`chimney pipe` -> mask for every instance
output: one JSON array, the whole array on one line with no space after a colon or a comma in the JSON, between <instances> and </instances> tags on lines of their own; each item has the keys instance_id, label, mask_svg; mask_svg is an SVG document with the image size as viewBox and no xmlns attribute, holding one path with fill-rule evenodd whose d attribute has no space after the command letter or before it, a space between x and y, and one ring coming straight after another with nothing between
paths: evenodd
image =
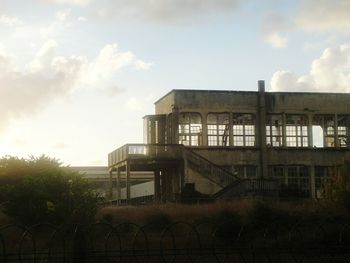
<instances>
[{"instance_id":1,"label":"chimney pipe","mask_svg":"<svg viewBox=\"0 0 350 263\"><path fill-rule=\"evenodd\" d=\"M258 91L261 92L265 92L265 81L263 80L258 80Z\"/></svg>"}]
</instances>

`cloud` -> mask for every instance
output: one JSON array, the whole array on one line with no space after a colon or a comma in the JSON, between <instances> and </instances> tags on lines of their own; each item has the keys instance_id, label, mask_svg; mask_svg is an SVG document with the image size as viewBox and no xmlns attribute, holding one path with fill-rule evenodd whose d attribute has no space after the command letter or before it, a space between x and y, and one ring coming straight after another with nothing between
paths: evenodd
<instances>
[{"instance_id":1,"label":"cloud","mask_svg":"<svg viewBox=\"0 0 350 263\"><path fill-rule=\"evenodd\" d=\"M279 15L275 14L267 16L263 19L262 26L262 33L264 41L270 44L272 47L277 48L283 48L287 47L288 41L287 37L282 36L281 33L282 32L286 31L288 28L285 18Z\"/></svg>"},{"instance_id":2,"label":"cloud","mask_svg":"<svg viewBox=\"0 0 350 263\"><path fill-rule=\"evenodd\" d=\"M350 34L350 1L346 0L335 0L331 1L327 0L304 0L301 5L298 11L296 18L296 24L301 28L308 31L321 31L336 32L348 35Z\"/></svg>"},{"instance_id":3,"label":"cloud","mask_svg":"<svg viewBox=\"0 0 350 263\"><path fill-rule=\"evenodd\" d=\"M122 0L103 0L99 1L96 1L96 8L100 17L113 19L118 18L127 18L135 20L143 20L160 23L182 23L199 16L215 14L216 13L229 13L237 7L239 0L130 0L126 1Z\"/></svg>"},{"instance_id":4,"label":"cloud","mask_svg":"<svg viewBox=\"0 0 350 263\"><path fill-rule=\"evenodd\" d=\"M350 92L350 44L345 44L337 48L326 48L320 58L314 60L311 65L310 71L308 75L298 76L290 71L277 71L273 76L271 80L271 87L273 91L305 91L328 92Z\"/></svg>"},{"instance_id":5,"label":"cloud","mask_svg":"<svg viewBox=\"0 0 350 263\"><path fill-rule=\"evenodd\" d=\"M0 129L6 127L12 119L32 114L47 107L55 99L69 95L77 89L88 88L86 87L103 89L105 86L110 87L114 74L124 68L129 67L137 68L140 61L132 52L128 51L125 52L119 51L116 44L107 45L101 50L96 58L90 61L84 56L68 56L66 57L57 55L57 48L58 44L55 41L51 40L45 43L30 62L23 66L18 64L14 57L4 52L0 53ZM113 91L117 92L117 88Z\"/></svg>"},{"instance_id":6,"label":"cloud","mask_svg":"<svg viewBox=\"0 0 350 263\"><path fill-rule=\"evenodd\" d=\"M16 17L12 16L5 15L3 14L4 15L0 15L0 24L3 25L10 27L19 26L24 24L23 21Z\"/></svg>"}]
</instances>

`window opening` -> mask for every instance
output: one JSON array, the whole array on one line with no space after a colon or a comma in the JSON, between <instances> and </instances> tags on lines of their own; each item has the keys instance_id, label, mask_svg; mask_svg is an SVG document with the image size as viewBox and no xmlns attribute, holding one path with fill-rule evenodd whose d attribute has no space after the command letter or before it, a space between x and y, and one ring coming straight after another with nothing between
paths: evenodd
<instances>
[{"instance_id":1,"label":"window opening","mask_svg":"<svg viewBox=\"0 0 350 263\"><path fill-rule=\"evenodd\" d=\"M304 115L286 115L286 146L289 147L308 147L308 124L307 117Z\"/></svg>"},{"instance_id":2,"label":"window opening","mask_svg":"<svg viewBox=\"0 0 350 263\"><path fill-rule=\"evenodd\" d=\"M266 121L267 121L266 126L266 144L274 147L279 147L283 146L283 126L282 115L276 114L272 115L268 115Z\"/></svg>"},{"instance_id":3,"label":"window opening","mask_svg":"<svg viewBox=\"0 0 350 263\"><path fill-rule=\"evenodd\" d=\"M350 116L346 115L338 115L338 123L337 127L338 131L338 146L341 147L349 147L350 145L349 139L350 137L350 131L349 133L350 125Z\"/></svg>"},{"instance_id":4,"label":"window opening","mask_svg":"<svg viewBox=\"0 0 350 263\"><path fill-rule=\"evenodd\" d=\"M207 115L207 120L208 142L208 146L225 146L229 145L229 114L227 113L211 113Z\"/></svg>"},{"instance_id":5,"label":"window opening","mask_svg":"<svg viewBox=\"0 0 350 263\"><path fill-rule=\"evenodd\" d=\"M320 147L335 147L335 125L334 116L332 115L315 115L313 118L312 127L313 125L313 146ZM321 132L322 134L322 138L320 138L321 136Z\"/></svg>"},{"instance_id":6,"label":"window opening","mask_svg":"<svg viewBox=\"0 0 350 263\"><path fill-rule=\"evenodd\" d=\"M233 114L233 145L236 146L255 146L255 118L254 114Z\"/></svg>"},{"instance_id":7,"label":"window opening","mask_svg":"<svg viewBox=\"0 0 350 263\"><path fill-rule=\"evenodd\" d=\"M202 130L201 117L199 113L181 113L179 117L179 144L182 144L188 146L197 146L201 145Z\"/></svg>"}]
</instances>

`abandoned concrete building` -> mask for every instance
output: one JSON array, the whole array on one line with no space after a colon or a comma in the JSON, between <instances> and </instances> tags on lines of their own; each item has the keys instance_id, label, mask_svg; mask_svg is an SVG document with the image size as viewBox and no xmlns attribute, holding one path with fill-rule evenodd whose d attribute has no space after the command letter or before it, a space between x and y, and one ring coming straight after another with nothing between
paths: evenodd
<instances>
[{"instance_id":1,"label":"abandoned concrete building","mask_svg":"<svg viewBox=\"0 0 350 263\"><path fill-rule=\"evenodd\" d=\"M148 196L153 200L162 202L177 201L191 191L200 196L218 199L256 195L290 196L309 198L321 198L324 186L333 168L337 167L350 160L350 94L330 93L266 92L264 81L258 81L258 91L180 90L173 90L155 102L155 114L144 116L144 144L127 144L110 153L108 159L113 199L126 200ZM134 183L132 174L136 172L147 171L149 175L148 181L141 184ZM141 189L149 189L147 193Z\"/></svg>"}]
</instances>

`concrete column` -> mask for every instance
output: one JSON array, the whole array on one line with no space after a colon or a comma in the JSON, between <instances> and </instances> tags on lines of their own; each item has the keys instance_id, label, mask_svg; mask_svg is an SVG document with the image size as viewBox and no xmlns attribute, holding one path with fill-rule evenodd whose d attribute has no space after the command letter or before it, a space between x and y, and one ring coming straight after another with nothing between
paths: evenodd
<instances>
[{"instance_id":1,"label":"concrete column","mask_svg":"<svg viewBox=\"0 0 350 263\"><path fill-rule=\"evenodd\" d=\"M311 196L314 200L317 197L316 194L315 177L315 167L316 166L312 165L310 167L310 186Z\"/></svg>"},{"instance_id":2,"label":"concrete column","mask_svg":"<svg viewBox=\"0 0 350 263\"><path fill-rule=\"evenodd\" d=\"M286 132L286 114L284 113L282 113L282 139L283 147L287 147L287 141L286 137L287 139Z\"/></svg>"},{"instance_id":3,"label":"concrete column","mask_svg":"<svg viewBox=\"0 0 350 263\"><path fill-rule=\"evenodd\" d=\"M308 114L308 141L308 148L313 148L313 129L312 131L313 116L312 114Z\"/></svg>"},{"instance_id":4,"label":"concrete column","mask_svg":"<svg viewBox=\"0 0 350 263\"><path fill-rule=\"evenodd\" d=\"M179 142L178 128L179 120L179 111L177 107L175 106L173 106L172 113L172 126L171 143L174 144L178 144Z\"/></svg>"},{"instance_id":5,"label":"concrete column","mask_svg":"<svg viewBox=\"0 0 350 263\"><path fill-rule=\"evenodd\" d=\"M335 147L340 147L339 143L338 134L338 116L336 113L334 116L334 131L335 143Z\"/></svg>"},{"instance_id":6,"label":"concrete column","mask_svg":"<svg viewBox=\"0 0 350 263\"><path fill-rule=\"evenodd\" d=\"M130 163L128 160L126 163L126 196L127 202L129 202L131 197L130 194L131 194L131 190L130 173Z\"/></svg>"},{"instance_id":7,"label":"concrete column","mask_svg":"<svg viewBox=\"0 0 350 263\"><path fill-rule=\"evenodd\" d=\"M202 122L202 146L208 146L208 139L207 122L207 117L208 113L204 112L201 112L203 113L199 113L201 114Z\"/></svg>"},{"instance_id":8,"label":"concrete column","mask_svg":"<svg viewBox=\"0 0 350 263\"><path fill-rule=\"evenodd\" d=\"M258 83L258 114L257 118L258 132L257 136L259 145L260 153L260 177L266 178L267 176L267 157L266 136L266 111L265 90L265 84L263 80L259 80Z\"/></svg>"},{"instance_id":9,"label":"concrete column","mask_svg":"<svg viewBox=\"0 0 350 263\"><path fill-rule=\"evenodd\" d=\"M121 199L121 169L119 166L117 169L117 195L118 205Z\"/></svg>"},{"instance_id":10,"label":"concrete column","mask_svg":"<svg viewBox=\"0 0 350 263\"><path fill-rule=\"evenodd\" d=\"M154 200L157 202L159 202L161 198L160 198L161 196L160 189L161 191L160 186L160 172L157 168L154 172Z\"/></svg>"},{"instance_id":11,"label":"concrete column","mask_svg":"<svg viewBox=\"0 0 350 263\"><path fill-rule=\"evenodd\" d=\"M161 172L160 170L160 174L161 190L161 201L164 203L166 203L167 199L167 194L166 196L167 190L167 181L166 174L163 169Z\"/></svg>"},{"instance_id":12,"label":"concrete column","mask_svg":"<svg viewBox=\"0 0 350 263\"><path fill-rule=\"evenodd\" d=\"M108 197L111 201L113 197L113 168L110 168L109 171L109 190Z\"/></svg>"},{"instance_id":13,"label":"concrete column","mask_svg":"<svg viewBox=\"0 0 350 263\"><path fill-rule=\"evenodd\" d=\"M233 146L233 113L231 112L229 112L229 146Z\"/></svg>"}]
</instances>

